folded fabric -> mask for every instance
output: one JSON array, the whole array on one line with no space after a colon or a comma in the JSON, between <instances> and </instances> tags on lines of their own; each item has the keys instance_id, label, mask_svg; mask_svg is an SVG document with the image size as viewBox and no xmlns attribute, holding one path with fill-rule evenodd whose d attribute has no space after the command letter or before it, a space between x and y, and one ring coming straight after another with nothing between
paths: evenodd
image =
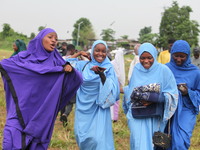
<instances>
[{"instance_id":1,"label":"folded fabric","mask_svg":"<svg viewBox=\"0 0 200 150\"><path fill-rule=\"evenodd\" d=\"M141 86L134 88L134 91L147 92L155 92L159 93L160 91L160 84L156 83L151 83L153 84L149 84L147 85Z\"/></svg>"},{"instance_id":2,"label":"folded fabric","mask_svg":"<svg viewBox=\"0 0 200 150\"><path fill-rule=\"evenodd\" d=\"M135 88L134 89L131 95L132 109L132 113L133 117L138 118L148 117L157 116L162 116L163 112L163 104L164 100L162 94L161 92L160 94L160 84L153 83L153 84L146 85Z\"/></svg>"},{"instance_id":3,"label":"folded fabric","mask_svg":"<svg viewBox=\"0 0 200 150\"><path fill-rule=\"evenodd\" d=\"M143 106L143 105L142 101L159 102L163 102L163 100L160 95L160 84L152 83L154 84L150 84L148 85L142 86L135 88L134 89L131 95L131 102L132 102L134 107Z\"/></svg>"}]
</instances>

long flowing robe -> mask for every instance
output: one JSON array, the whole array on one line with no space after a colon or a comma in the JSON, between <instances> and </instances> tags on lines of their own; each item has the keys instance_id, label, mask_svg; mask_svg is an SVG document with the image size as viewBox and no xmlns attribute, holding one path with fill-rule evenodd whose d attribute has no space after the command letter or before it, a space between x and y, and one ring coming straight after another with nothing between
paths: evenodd
<instances>
[{"instance_id":1,"label":"long flowing robe","mask_svg":"<svg viewBox=\"0 0 200 150\"><path fill-rule=\"evenodd\" d=\"M15 104L7 81L3 76L6 99L6 105L7 115L6 122L4 130L3 149L7 150L16 149L14 150L22 149L22 133L25 133L26 137L25 142L28 149L33 150L46 150L50 141L52 134L53 129L57 114L61 108L65 106L66 104L75 93L82 82L82 77L80 73L74 69L73 73L66 74L63 70L63 66L65 62L59 54L55 48L53 52L47 52L44 48L42 44L42 40L44 36L51 32L56 32L52 29L47 28L41 31L29 44L27 51L20 52L19 54L7 59L2 60L0 63L4 69L10 77L16 93L18 100L19 107L21 111L25 125L25 129L19 122L19 117L16 112L16 104Z\"/></svg>"},{"instance_id":2,"label":"long flowing robe","mask_svg":"<svg viewBox=\"0 0 200 150\"><path fill-rule=\"evenodd\" d=\"M77 62L77 69L82 72L83 78L83 83L77 92L76 98L75 121L75 132L76 140L78 145L81 150L114 150L114 143L112 129L112 124L110 112L110 105L111 105L110 101L113 101L112 105L119 97L119 89L118 80L112 65L107 57L105 59L102 63L99 63L94 59L93 54L94 49L97 44L102 43L107 47L105 41L97 40L92 47L92 51L91 56L92 60L88 63L87 61L81 61ZM95 65L106 68L105 72L106 80L103 86L99 75L94 73L91 69Z\"/></svg>"},{"instance_id":3,"label":"long flowing robe","mask_svg":"<svg viewBox=\"0 0 200 150\"><path fill-rule=\"evenodd\" d=\"M120 86L124 86L125 82L125 74L124 57L123 50L119 49L116 53L115 55L115 59L110 62L113 64L114 70L117 76ZM111 111L111 119L115 121L119 120L118 119L119 113L120 100L119 100L117 101L116 102L116 103L110 107Z\"/></svg>"},{"instance_id":4,"label":"long flowing robe","mask_svg":"<svg viewBox=\"0 0 200 150\"><path fill-rule=\"evenodd\" d=\"M191 65L190 54L190 48L189 44L182 40L177 40L179 41L175 42L173 46L171 51L171 55L172 55L177 52L181 52L187 54L187 58L183 65L181 66L177 66L172 56L170 62L166 64L172 71L175 77L177 84L182 83L186 83L186 84L188 88L188 95L184 96L179 91L179 98L178 107L174 115L171 125L172 143L172 147L169 149L176 150L185 150L189 149L190 145L190 141L192 134L196 121L196 116L197 116L199 112L200 98L200 72L199 68L192 64Z\"/></svg>"},{"instance_id":5,"label":"long flowing robe","mask_svg":"<svg viewBox=\"0 0 200 150\"><path fill-rule=\"evenodd\" d=\"M157 55L157 51L156 49L152 44L148 43L145 43L140 46L139 51L139 55L140 57L143 52L147 52L151 54L154 59L154 61L152 65L149 69L145 69L141 64L141 63L136 64L128 86L124 87L124 111L128 120L128 124L130 131L130 149L133 150L153 150L154 146L152 140L153 135L155 131L159 131L163 132L166 125L168 119L170 119L173 114L174 113L177 106L178 95L178 91L176 86L176 82L174 77L172 73L169 68L168 68L164 65L157 62L156 59ZM163 93L161 94L165 97L161 97L159 98L164 98L164 104L163 117L153 117L139 118L135 118L132 116L132 112L131 107L132 106L130 98L132 92L134 88L145 85L152 84L150 83L155 83L160 84L160 94Z\"/></svg>"}]
</instances>

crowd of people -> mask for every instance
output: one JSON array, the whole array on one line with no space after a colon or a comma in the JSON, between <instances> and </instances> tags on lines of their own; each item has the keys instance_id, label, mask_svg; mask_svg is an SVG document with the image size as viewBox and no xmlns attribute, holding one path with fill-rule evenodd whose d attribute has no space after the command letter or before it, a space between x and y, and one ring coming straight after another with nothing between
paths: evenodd
<instances>
[{"instance_id":1,"label":"crowd of people","mask_svg":"<svg viewBox=\"0 0 200 150\"><path fill-rule=\"evenodd\" d=\"M80 150L115 150L112 123L118 121L119 106L122 104L123 111L127 119L127 123L130 133L130 141L129 145L131 150L157 150L161 149L176 150L187 150L190 146L190 141L196 122L196 118L199 112L200 107L200 60L199 55L200 51L200 47L195 47L191 56L191 47L187 41L170 39L168 42L169 46L168 50L159 53L155 46L150 43L146 43L136 44L134 48L134 58L130 64L128 75L128 82L125 86L125 74L124 55L122 50L117 52L113 60L109 55L109 49L106 42L102 40L96 40L89 51L78 51L73 44L63 42L61 47L57 48L57 32L49 27L39 32L37 36L29 42L27 47L23 41L18 39L13 44L13 48L14 52L11 57L0 61L0 69L4 85L5 92L7 116L3 134L3 150L21 149L38 150L47 150L51 139L55 121L58 115L65 128L67 125L69 115L75 103L74 130L76 142ZM171 142L167 144L166 140L157 142L155 136L157 132L170 135L168 138ZM124 95L120 101L120 94Z\"/></svg>"}]
</instances>

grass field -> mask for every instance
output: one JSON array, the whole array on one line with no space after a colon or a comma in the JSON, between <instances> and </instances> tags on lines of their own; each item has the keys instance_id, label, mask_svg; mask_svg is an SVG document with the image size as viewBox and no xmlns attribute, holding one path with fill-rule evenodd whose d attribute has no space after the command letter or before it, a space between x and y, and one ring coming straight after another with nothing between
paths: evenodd
<instances>
[{"instance_id":1,"label":"grass field","mask_svg":"<svg viewBox=\"0 0 200 150\"><path fill-rule=\"evenodd\" d=\"M64 128L59 120L59 116L56 121L53 134L51 142L49 148L49 150L78 150L78 148L75 140L74 133L73 123L74 115L73 116L74 111L73 110L69 117L69 121L68 126ZM122 110L122 106L120 105L119 119L117 123L113 123L113 129L115 142L115 146L116 150L129 150L129 130L128 130L126 118ZM1 144L2 146L3 130L3 126L4 128L6 114L5 103L4 93L2 81L0 78L0 130L0 149L2 149ZM192 137L190 150L199 150L200 148L200 116L198 116L197 123L195 129L193 133L193 137ZM126 74L128 73L129 65L131 61L132 57L131 55L126 55L125 58L125 68ZM0 50L0 60L6 58L7 58L11 55L12 51L6 51Z\"/></svg>"}]
</instances>

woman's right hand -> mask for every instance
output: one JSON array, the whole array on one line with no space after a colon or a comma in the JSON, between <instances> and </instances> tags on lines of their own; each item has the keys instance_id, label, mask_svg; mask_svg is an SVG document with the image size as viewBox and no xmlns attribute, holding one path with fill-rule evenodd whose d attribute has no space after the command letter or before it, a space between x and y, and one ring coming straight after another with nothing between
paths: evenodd
<instances>
[{"instance_id":1,"label":"woman's right hand","mask_svg":"<svg viewBox=\"0 0 200 150\"><path fill-rule=\"evenodd\" d=\"M73 70L72 66L68 64L64 66L64 71L67 73L74 71Z\"/></svg>"}]
</instances>

